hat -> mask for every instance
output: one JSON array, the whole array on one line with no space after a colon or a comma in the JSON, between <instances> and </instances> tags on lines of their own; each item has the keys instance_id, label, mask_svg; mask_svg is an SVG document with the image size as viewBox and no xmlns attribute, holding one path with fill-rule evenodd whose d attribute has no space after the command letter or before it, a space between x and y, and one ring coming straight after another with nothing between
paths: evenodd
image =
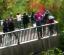
<instances>
[{"instance_id":1,"label":"hat","mask_svg":"<svg viewBox=\"0 0 64 55\"><path fill-rule=\"evenodd\" d=\"M50 15L52 16L47 17L50 19L54 19L54 16Z\"/></svg>"}]
</instances>

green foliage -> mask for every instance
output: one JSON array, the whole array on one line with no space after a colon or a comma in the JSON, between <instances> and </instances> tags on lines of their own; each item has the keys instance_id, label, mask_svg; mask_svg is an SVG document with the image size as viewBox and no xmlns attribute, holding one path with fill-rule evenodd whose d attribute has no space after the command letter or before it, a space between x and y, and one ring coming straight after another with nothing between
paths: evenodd
<instances>
[{"instance_id":1,"label":"green foliage","mask_svg":"<svg viewBox=\"0 0 64 55\"><path fill-rule=\"evenodd\" d=\"M64 52L64 32L60 32L59 41L60 41L59 44L59 48L61 48Z\"/></svg>"},{"instance_id":2,"label":"green foliage","mask_svg":"<svg viewBox=\"0 0 64 55\"><path fill-rule=\"evenodd\" d=\"M43 51L35 55L63 55L62 50L61 50L57 48L53 49L50 49L46 51ZM33 52L28 55L33 55L34 52Z\"/></svg>"},{"instance_id":3,"label":"green foliage","mask_svg":"<svg viewBox=\"0 0 64 55\"><path fill-rule=\"evenodd\" d=\"M32 10L31 11L29 5L31 4L28 2L32 0L5 0L7 1L3 0L0 0L0 19L2 19L3 17L3 19L8 17L10 15L10 11L11 13L12 11L14 18L17 12L23 13L26 12L36 11L38 9L36 8ZM54 15L56 20L58 20L59 24L59 27L61 31L64 30L64 23L63 25L64 21L64 5L63 7L64 3L64 0L40 0L40 3L44 4L46 8L46 9L50 10L50 12ZM59 5L58 6L58 4L59 4Z\"/></svg>"},{"instance_id":4,"label":"green foliage","mask_svg":"<svg viewBox=\"0 0 64 55\"><path fill-rule=\"evenodd\" d=\"M12 11L14 18L17 12L18 12L22 13L30 11L29 7L30 9L29 4L29 2L27 2L32 0L0 0L0 19L4 19L8 17L10 15L10 11L11 13ZM64 33L61 32L62 31L64 30L64 23L63 25L64 21L64 0L40 0L41 3L45 5L46 9L50 10L50 12L54 15L56 20L58 20L59 24L59 30L61 33L59 34L61 34L60 37L60 44L61 46L59 47L64 48ZM54 53L52 49L49 53L53 53L52 54ZM31 10L32 11L36 11L37 9L38 8ZM47 53L43 52L42 52L43 55ZM60 53L59 55L61 55Z\"/></svg>"}]
</instances>

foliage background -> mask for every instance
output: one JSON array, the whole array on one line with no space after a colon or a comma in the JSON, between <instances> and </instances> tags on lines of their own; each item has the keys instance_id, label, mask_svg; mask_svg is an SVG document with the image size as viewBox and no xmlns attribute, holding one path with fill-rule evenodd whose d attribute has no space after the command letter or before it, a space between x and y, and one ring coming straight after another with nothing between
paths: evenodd
<instances>
[{"instance_id":1,"label":"foliage background","mask_svg":"<svg viewBox=\"0 0 64 55\"><path fill-rule=\"evenodd\" d=\"M36 2L36 0L0 0L0 19L4 19L8 17L12 11L14 18L17 12L19 12L21 13L34 11L38 8L32 9L30 9L30 3L35 2ZM61 33L60 40L61 48L64 48L64 34L63 36L64 32L62 35L62 31L64 31L64 23L63 25L64 21L64 0L37 0L37 2L38 2L42 4L45 4L43 5L47 8L45 9L48 9L51 13L52 14L56 17L54 18L60 23L58 25L59 29L57 29L61 32L60 35Z\"/></svg>"},{"instance_id":2,"label":"foliage background","mask_svg":"<svg viewBox=\"0 0 64 55\"><path fill-rule=\"evenodd\" d=\"M36 8L32 10L31 11L29 4L30 6L30 3L34 2L32 1L36 2L36 1L36 0L4 0L0 0L0 19L4 19L8 17L12 11L14 18L17 12L19 12L23 13L24 12L30 12L34 10L36 10ZM63 7L64 3L64 0L38 0L37 1L38 2L44 4L46 8L46 9L50 10L50 12L55 16L55 20L56 18L59 22L59 26L60 30L64 30L63 26L64 28L64 23L63 25L64 21L64 5Z\"/></svg>"}]
</instances>

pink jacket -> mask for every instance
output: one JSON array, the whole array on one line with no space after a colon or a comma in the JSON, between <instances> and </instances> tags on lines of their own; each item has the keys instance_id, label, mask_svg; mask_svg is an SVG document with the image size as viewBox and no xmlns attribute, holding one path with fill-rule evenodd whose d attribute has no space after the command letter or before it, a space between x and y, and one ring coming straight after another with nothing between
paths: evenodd
<instances>
[{"instance_id":1,"label":"pink jacket","mask_svg":"<svg viewBox=\"0 0 64 55\"><path fill-rule=\"evenodd\" d=\"M35 15L35 20L38 21L40 21L42 18L42 14L38 12L38 13L35 14L34 17Z\"/></svg>"}]
</instances>

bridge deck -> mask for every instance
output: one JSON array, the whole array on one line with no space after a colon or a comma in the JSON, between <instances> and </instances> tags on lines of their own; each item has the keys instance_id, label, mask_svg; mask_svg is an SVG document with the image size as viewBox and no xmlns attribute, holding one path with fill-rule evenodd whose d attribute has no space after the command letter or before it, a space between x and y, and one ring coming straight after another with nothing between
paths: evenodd
<instances>
[{"instance_id":1,"label":"bridge deck","mask_svg":"<svg viewBox=\"0 0 64 55\"><path fill-rule=\"evenodd\" d=\"M17 29L14 31L6 33L0 32L0 48L8 47L11 46L19 44L18 43L22 44L28 42L34 41L38 40L37 27L33 27L31 28L21 29ZM49 37L53 36L57 36L57 31L55 30L53 34L54 35L50 35L50 31L49 31L48 27L46 27L45 34L44 36L43 30L44 32L43 27L43 26L47 26L45 25L49 26L49 24L44 25L40 26L41 28L42 26L42 35L41 39L49 38ZM55 24L56 24L56 23L55 22Z\"/></svg>"}]
</instances>

